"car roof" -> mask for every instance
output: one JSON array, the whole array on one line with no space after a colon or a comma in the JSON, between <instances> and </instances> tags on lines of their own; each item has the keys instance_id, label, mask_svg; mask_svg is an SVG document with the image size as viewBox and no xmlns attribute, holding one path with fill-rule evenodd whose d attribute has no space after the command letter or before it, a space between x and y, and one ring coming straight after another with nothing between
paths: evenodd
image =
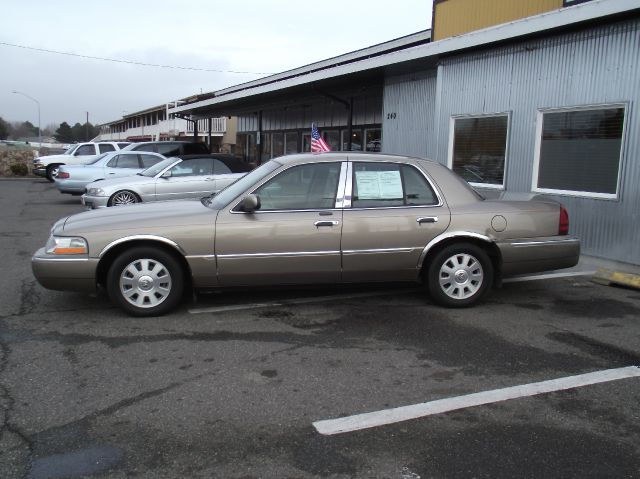
<instances>
[{"instance_id":1,"label":"car roof","mask_svg":"<svg viewBox=\"0 0 640 479\"><path fill-rule=\"evenodd\" d=\"M428 159L383 153L350 151L338 151L334 152L312 153L299 153L273 158L280 163L285 164L306 163L312 161L318 162L333 161L343 161L347 159L354 161L389 161L403 163L412 163L419 161L433 163L433 161Z\"/></svg>"}]
</instances>

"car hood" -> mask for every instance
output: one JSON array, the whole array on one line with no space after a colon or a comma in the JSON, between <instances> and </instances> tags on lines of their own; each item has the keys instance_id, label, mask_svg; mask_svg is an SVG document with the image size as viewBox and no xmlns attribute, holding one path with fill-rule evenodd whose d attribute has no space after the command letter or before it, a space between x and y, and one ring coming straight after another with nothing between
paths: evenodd
<instances>
[{"instance_id":1,"label":"car hood","mask_svg":"<svg viewBox=\"0 0 640 479\"><path fill-rule=\"evenodd\" d=\"M59 154L57 155L47 155L36 157L35 160L45 160L50 162L51 161L56 161L61 160L59 161L64 161L73 156L71 155Z\"/></svg>"},{"instance_id":2,"label":"car hood","mask_svg":"<svg viewBox=\"0 0 640 479\"><path fill-rule=\"evenodd\" d=\"M86 187L101 188L106 191L112 191L123 186L125 186L137 184L148 183L155 181L153 177L142 176L134 173L134 175L115 178L100 180L93 182Z\"/></svg>"},{"instance_id":3,"label":"car hood","mask_svg":"<svg viewBox=\"0 0 640 479\"><path fill-rule=\"evenodd\" d=\"M93 210L73 215L67 218L62 227L62 234L67 235L75 234L80 235L96 232L119 231L131 235L139 234L153 230L188 225L211 224L215 221L216 211L203 205L199 199L148 203L144 203ZM61 224L57 223L58 230Z\"/></svg>"}]
</instances>

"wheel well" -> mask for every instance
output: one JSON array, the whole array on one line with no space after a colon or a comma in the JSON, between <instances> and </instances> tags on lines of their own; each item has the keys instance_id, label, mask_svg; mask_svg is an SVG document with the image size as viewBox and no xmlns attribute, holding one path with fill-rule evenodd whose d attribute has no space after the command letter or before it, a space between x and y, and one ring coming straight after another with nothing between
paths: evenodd
<instances>
[{"instance_id":1,"label":"wheel well","mask_svg":"<svg viewBox=\"0 0 640 479\"><path fill-rule=\"evenodd\" d=\"M106 287L106 281L108 272L111 265L120 254L130 248L135 247L151 247L160 249L174 257L181 266L188 284L185 285L185 291L191 290L191 282L192 274L188 263L186 259L181 253L171 246L158 241L148 240L132 240L117 245L110 249L99 261L97 269L97 282L101 287Z\"/></svg>"},{"instance_id":2,"label":"wheel well","mask_svg":"<svg viewBox=\"0 0 640 479\"><path fill-rule=\"evenodd\" d=\"M428 252L426 257L423 262L421 273L423 281L425 280L431 263L434 257L445 248L458 243L470 243L484 250L491 260L494 271L494 284L497 285L501 283L501 271L502 257L499 249L494 243L481 240L477 238L464 236L457 236L442 241L433 246Z\"/></svg>"}]
</instances>

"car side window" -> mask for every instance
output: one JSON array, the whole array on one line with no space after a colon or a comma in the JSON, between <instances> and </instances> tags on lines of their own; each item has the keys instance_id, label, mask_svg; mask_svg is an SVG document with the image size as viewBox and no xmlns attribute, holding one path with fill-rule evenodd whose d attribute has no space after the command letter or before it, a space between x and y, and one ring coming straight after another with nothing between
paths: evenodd
<instances>
[{"instance_id":1,"label":"car side window","mask_svg":"<svg viewBox=\"0 0 640 479\"><path fill-rule=\"evenodd\" d=\"M75 156L86 155L92 155L96 154L95 145L91 144L92 145L83 145L79 147L78 148L74 153Z\"/></svg>"},{"instance_id":2,"label":"car side window","mask_svg":"<svg viewBox=\"0 0 640 479\"><path fill-rule=\"evenodd\" d=\"M218 159L214 159L214 174L218 175L219 174L228 174L232 173L231 169L228 166Z\"/></svg>"},{"instance_id":3,"label":"car side window","mask_svg":"<svg viewBox=\"0 0 640 479\"><path fill-rule=\"evenodd\" d=\"M115 146L114 146L110 144L99 144L98 146L100 153L111 152L109 151L114 151L116 150Z\"/></svg>"},{"instance_id":4,"label":"car side window","mask_svg":"<svg viewBox=\"0 0 640 479\"><path fill-rule=\"evenodd\" d=\"M139 155L141 159L143 168L147 168L154 165L162 160L162 158L158 156L146 154L145 155L144 153Z\"/></svg>"},{"instance_id":5,"label":"car side window","mask_svg":"<svg viewBox=\"0 0 640 479\"><path fill-rule=\"evenodd\" d=\"M171 177L200 176L207 175L211 175L213 170L213 164L211 159L207 158L193 158L184 160L171 168Z\"/></svg>"},{"instance_id":6,"label":"car side window","mask_svg":"<svg viewBox=\"0 0 640 479\"><path fill-rule=\"evenodd\" d=\"M116 155L107 163L107 167L114 168L118 167L117 166L118 158L120 155Z\"/></svg>"},{"instance_id":7,"label":"car side window","mask_svg":"<svg viewBox=\"0 0 640 479\"><path fill-rule=\"evenodd\" d=\"M435 193L423 175L413 166L394 163L366 162L355 162L353 166L353 185L352 208L433 205L438 203Z\"/></svg>"},{"instance_id":8,"label":"car side window","mask_svg":"<svg viewBox=\"0 0 640 479\"><path fill-rule=\"evenodd\" d=\"M320 163L301 165L292 167L279 174L257 189L254 193L260 197L261 211L270 210L289 210L326 209L334 207L341 164L337 163Z\"/></svg>"},{"instance_id":9,"label":"car side window","mask_svg":"<svg viewBox=\"0 0 640 479\"><path fill-rule=\"evenodd\" d=\"M117 165L118 168L133 168L135 169L140 168L138 160L138 154L129 154L127 155L123 154L118 156Z\"/></svg>"},{"instance_id":10,"label":"car side window","mask_svg":"<svg viewBox=\"0 0 640 479\"><path fill-rule=\"evenodd\" d=\"M157 153L161 154L167 157L179 155L180 153L180 148L178 144L172 143L166 143L168 144L156 145L157 149Z\"/></svg>"}]
</instances>

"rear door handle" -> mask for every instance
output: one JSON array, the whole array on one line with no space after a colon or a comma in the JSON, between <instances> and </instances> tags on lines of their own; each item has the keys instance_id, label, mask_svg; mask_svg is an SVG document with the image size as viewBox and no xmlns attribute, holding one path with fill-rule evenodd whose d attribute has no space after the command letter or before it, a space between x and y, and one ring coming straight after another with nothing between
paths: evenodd
<instances>
[{"instance_id":1,"label":"rear door handle","mask_svg":"<svg viewBox=\"0 0 640 479\"><path fill-rule=\"evenodd\" d=\"M314 224L314 226L318 227L325 226L337 226L339 223L339 221L330 221L324 220L326 221L316 221Z\"/></svg>"},{"instance_id":2,"label":"rear door handle","mask_svg":"<svg viewBox=\"0 0 640 479\"><path fill-rule=\"evenodd\" d=\"M426 223L434 223L438 222L438 217L420 217L416 219L417 223L421 224Z\"/></svg>"}]
</instances>

